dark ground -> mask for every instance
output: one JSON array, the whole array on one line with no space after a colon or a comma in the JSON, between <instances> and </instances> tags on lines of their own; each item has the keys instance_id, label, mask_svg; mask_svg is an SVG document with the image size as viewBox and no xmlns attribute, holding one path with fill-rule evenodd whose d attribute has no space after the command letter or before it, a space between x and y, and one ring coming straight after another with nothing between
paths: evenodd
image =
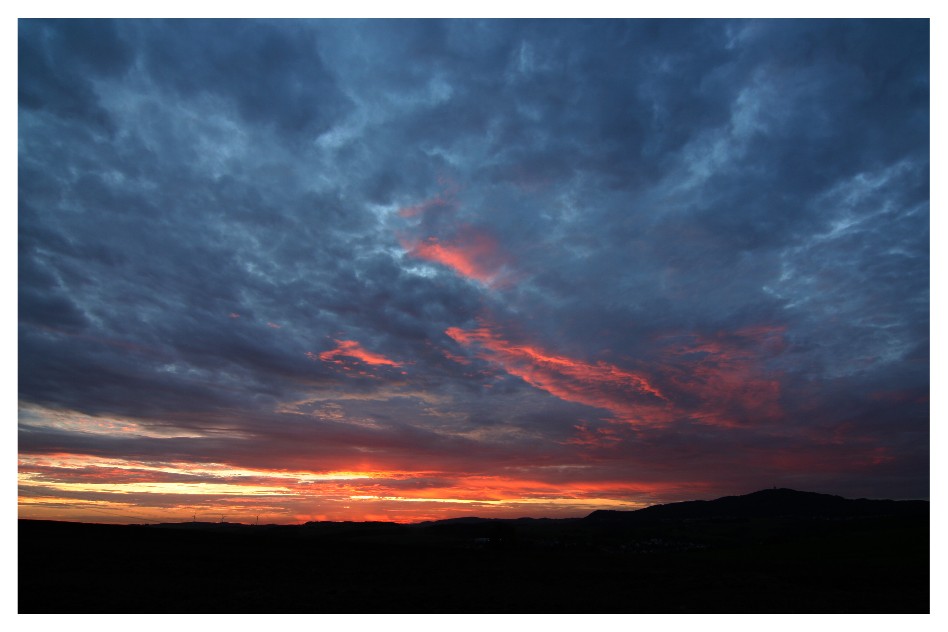
<instances>
[{"instance_id":1,"label":"dark ground","mask_svg":"<svg viewBox=\"0 0 948 632\"><path fill-rule=\"evenodd\" d=\"M742 613L929 613L929 502L858 501L788 490L768 490L745 496L660 506L634 512L596 512L584 519L511 521L466 519L409 525L385 523L313 523L297 526L256 526L204 523L123 526L19 520L19 612L24 613L84 612L103 613L281 612L322 613L551 612L640 613L711 612Z\"/></svg>"}]
</instances>

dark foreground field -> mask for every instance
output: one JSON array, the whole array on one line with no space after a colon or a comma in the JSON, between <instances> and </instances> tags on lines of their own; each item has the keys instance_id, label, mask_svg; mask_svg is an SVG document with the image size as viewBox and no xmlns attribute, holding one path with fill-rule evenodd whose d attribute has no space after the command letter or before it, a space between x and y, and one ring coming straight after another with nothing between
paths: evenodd
<instances>
[{"instance_id":1,"label":"dark foreground field","mask_svg":"<svg viewBox=\"0 0 948 632\"><path fill-rule=\"evenodd\" d=\"M411 612L576 612L633 613L716 612L912 613L929 612L929 507L927 502L864 501L785 490L768 490L745 496L660 506L634 512L596 512L583 519L507 521L468 519L411 525L384 523L313 523L297 526L255 526L201 523L120 526L21 520L19 524L19 612L24 613L81 612L109 613L272 612L335 613Z\"/></svg>"}]
</instances>

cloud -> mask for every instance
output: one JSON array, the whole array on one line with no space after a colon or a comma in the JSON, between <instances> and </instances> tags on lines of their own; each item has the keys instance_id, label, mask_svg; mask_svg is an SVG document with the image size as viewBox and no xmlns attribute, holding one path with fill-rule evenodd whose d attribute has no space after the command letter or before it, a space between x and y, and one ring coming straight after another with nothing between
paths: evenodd
<instances>
[{"instance_id":1,"label":"cloud","mask_svg":"<svg viewBox=\"0 0 948 632\"><path fill-rule=\"evenodd\" d=\"M766 424L782 419L780 373L766 370L766 363L784 349L783 330L778 327L747 328L734 332L720 332L712 338L684 334L663 339L647 369L634 371L600 360L592 362L555 354L533 345L507 341L488 324L473 330L448 328L446 335L463 346L473 349L476 356L496 364L529 384L563 400L607 410L612 418L638 427L660 425L687 419L724 427L746 424ZM579 444L602 441L617 442L623 439L612 430L602 427L592 435L584 423L576 426L580 436L570 441Z\"/></svg>"},{"instance_id":2,"label":"cloud","mask_svg":"<svg viewBox=\"0 0 948 632\"><path fill-rule=\"evenodd\" d=\"M20 105L30 110L50 113L61 118L72 118L84 122L97 131L113 131L112 120L100 101L93 80L119 77L128 70L134 58L133 48L121 38L117 22L97 19L80 21L48 20L29 20L18 23L18 72L29 79L20 83L18 96Z\"/></svg>"},{"instance_id":3,"label":"cloud","mask_svg":"<svg viewBox=\"0 0 948 632\"><path fill-rule=\"evenodd\" d=\"M493 233L488 229L465 223L460 218L463 209L457 198L460 186L441 177L445 189L438 195L421 203L403 208L398 211L398 218L416 220L396 230L401 245L409 257L433 262L449 268L462 276L492 288L505 287L514 281L510 265L513 259L502 247Z\"/></svg>"},{"instance_id":4,"label":"cloud","mask_svg":"<svg viewBox=\"0 0 948 632\"><path fill-rule=\"evenodd\" d=\"M464 227L458 230L454 238L446 242L441 242L435 237L429 237L421 241L403 241L403 245L406 249L409 256L441 264L448 267L463 276L488 285L494 285L501 282L500 278L505 258L501 252L496 241L489 232L469 227Z\"/></svg>"},{"instance_id":5,"label":"cloud","mask_svg":"<svg viewBox=\"0 0 948 632\"><path fill-rule=\"evenodd\" d=\"M370 352L364 349L357 341L345 340L336 340L336 348L318 354L318 360L335 364L346 370L350 369L354 361L372 366L383 366L400 367L403 363L396 362L380 354ZM314 354L308 353L307 355L312 358Z\"/></svg>"},{"instance_id":6,"label":"cloud","mask_svg":"<svg viewBox=\"0 0 948 632\"><path fill-rule=\"evenodd\" d=\"M781 397L781 371L767 368L768 362L785 350L783 327L759 326L731 332L720 332L710 338L687 335L668 341L663 353L665 360L663 371L670 383L674 384L681 405L691 409L690 415L704 423L723 426L747 424L765 424L779 422L783 416Z\"/></svg>"},{"instance_id":7,"label":"cloud","mask_svg":"<svg viewBox=\"0 0 948 632\"><path fill-rule=\"evenodd\" d=\"M120 476L115 460L127 459L142 479L158 459L197 468L210 463L251 471L399 471L406 476L382 485L292 495L286 504L216 493L208 506L268 507L276 516L455 515L472 505L396 500L425 485L440 499L504 501L502 479L537 485L519 506L477 505L478 511L567 512L546 490L575 484L577 516L592 498L627 504L749 491L761 480L837 493L908 497L928 494L929 412L929 26L927 20L283 21L20 20L18 28L18 341L20 458L67 454ZM129 508L107 492L55 489L73 479L60 467L27 485L23 501L53 517L71 502ZM182 508L198 499L135 492L134 501ZM372 497L358 513L345 514L351 495Z\"/></svg>"},{"instance_id":8,"label":"cloud","mask_svg":"<svg viewBox=\"0 0 948 632\"><path fill-rule=\"evenodd\" d=\"M403 218L432 217L432 215L447 214L455 214L458 210L458 202L455 196L458 191L458 187L456 182L437 195L429 199L419 203L401 208L398 212L399 217Z\"/></svg>"},{"instance_id":9,"label":"cloud","mask_svg":"<svg viewBox=\"0 0 948 632\"><path fill-rule=\"evenodd\" d=\"M476 346L480 357L501 365L504 370L561 399L608 410L621 420L634 425L647 425L666 421L662 413L665 396L642 375L602 361L591 363L550 353L534 346L513 343L502 338L488 327L484 326L472 331L450 328L444 333L463 346Z\"/></svg>"}]
</instances>

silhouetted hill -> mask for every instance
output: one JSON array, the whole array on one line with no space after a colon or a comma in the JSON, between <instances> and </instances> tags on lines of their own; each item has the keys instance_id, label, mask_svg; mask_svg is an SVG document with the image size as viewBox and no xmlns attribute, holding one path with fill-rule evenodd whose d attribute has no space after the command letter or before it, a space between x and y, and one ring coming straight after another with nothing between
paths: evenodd
<instances>
[{"instance_id":1,"label":"silhouetted hill","mask_svg":"<svg viewBox=\"0 0 948 632\"><path fill-rule=\"evenodd\" d=\"M585 518L590 522L618 522L633 523L658 520L694 520L772 518L835 518L927 514L929 510L929 501L904 501L857 499L846 499L839 496L781 488L777 489L767 489L740 496L729 496L709 501L699 500L657 505L633 511L597 510Z\"/></svg>"},{"instance_id":2,"label":"silhouetted hill","mask_svg":"<svg viewBox=\"0 0 948 632\"><path fill-rule=\"evenodd\" d=\"M463 524L467 525L474 524L483 524L497 521L503 519L491 518L471 517L462 517L428 521L417 523L420 526L445 525L459 525Z\"/></svg>"},{"instance_id":3,"label":"silhouetted hill","mask_svg":"<svg viewBox=\"0 0 948 632\"><path fill-rule=\"evenodd\" d=\"M18 521L19 612L301 612L324 613L375 612L880 612L929 612L929 503L925 501L878 501L776 489L712 500L673 503L632 511L598 511L579 519L454 519L409 525L380 522L313 522L302 525L253 525L191 522L155 525L108 525L22 520Z\"/></svg>"}]
</instances>

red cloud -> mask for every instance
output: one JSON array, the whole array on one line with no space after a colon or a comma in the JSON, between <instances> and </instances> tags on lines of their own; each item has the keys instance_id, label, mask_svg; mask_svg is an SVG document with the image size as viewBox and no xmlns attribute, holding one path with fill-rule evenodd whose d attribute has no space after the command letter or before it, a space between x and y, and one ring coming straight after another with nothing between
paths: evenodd
<instances>
[{"instance_id":1,"label":"red cloud","mask_svg":"<svg viewBox=\"0 0 948 632\"><path fill-rule=\"evenodd\" d=\"M500 280L502 269L508 258L500 249L495 238L488 231L468 226L461 228L453 239L444 242L433 236L423 240L402 239L402 244L410 256L447 266L463 276L488 285L496 284Z\"/></svg>"},{"instance_id":2,"label":"red cloud","mask_svg":"<svg viewBox=\"0 0 948 632\"><path fill-rule=\"evenodd\" d=\"M618 419L636 425L655 425L669 421L666 397L642 375L602 361L591 363L569 357L554 355L535 346L519 345L503 339L486 326L469 331L454 327L447 329L445 333L457 342L466 346L478 346L480 358L499 364L509 373L561 399L608 410Z\"/></svg>"},{"instance_id":3,"label":"red cloud","mask_svg":"<svg viewBox=\"0 0 948 632\"><path fill-rule=\"evenodd\" d=\"M457 185L451 184L443 193L418 204L400 209L398 213L401 218L414 218L431 214L440 215L443 224L449 225L448 231L440 236L422 232L429 222L424 221L412 223L404 232L399 231L398 236L402 246L409 256L446 266L464 277L491 286L496 286L510 281L505 269L510 257L499 247L496 237L486 230L463 224L453 224L459 205L454 196L458 189Z\"/></svg>"},{"instance_id":4,"label":"red cloud","mask_svg":"<svg viewBox=\"0 0 948 632\"><path fill-rule=\"evenodd\" d=\"M52 465L42 458L20 463L20 515L61 519L125 522L150 514L186 518L226 513L229 520L243 521L298 522L301 516L320 516L335 520L370 520L384 513L385 519L404 522L469 515L473 511L496 517L513 517L537 511L549 516L578 516L600 508L637 508L656 496L674 498L702 483L675 482L667 483L608 475L593 479L548 477L549 469L526 471L512 475L460 470L292 470L220 464L164 463L104 460L95 456L65 455L66 460Z\"/></svg>"},{"instance_id":5,"label":"red cloud","mask_svg":"<svg viewBox=\"0 0 948 632\"><path fill-rule=\"evenodd\" d=\"M662 349L650 373L661 378L662 388L657 387L654 378L640 371L631 371L603 361L589 362L552 353L534 346L510 342L486 325L472 330L451 327L444 333L466 347L476 347L478 357L501 366L505 371L563 400L608 410L615 419L638 427L664 425L676 419L692 419L705 424L727 427L778 421L783 414L780 402L781 386L776 374L768 373L763 366L763 358L783 348L783 329L766 327L749 328L708 338L688 333ZM571 444L607 446L621 440L613 432L600 430L594 433L582 425Z\"/></svg>"},{"instance_id":6,"label":"red cloud","mask_svg":"<svg viewBox=\"0 0 948 632\"><path fill-rule=\"evenodd\" d=\"M783 415L780 403L780 382L763 368L763 358L783 348L783 329L774 327L753 327L729 333L721 332L712 337L693 335L686 336L682 342L667 347L664 352L666 363L663 370L685 399L697 400L698 404L689 414L703 423L729 427L779 419Z\"/></svg>"},{"instance_id":7,"label":"red cloud","mask_svg":"<svg viewBox=\"0 0 948 632\"><path fill-rule=\"evenodd\" d=\"M622 441L622 439L614 429L610 427L602 427L595 430L590 430L587 424L584 422L574 426L577 434L564 442L567 444L577 445L589 448L595 448L608 447Z\"/></svg>"},{"instance_id":8,"label":"red cloud","mask_svg":"<svg viewBox=\"0 0 948 632\"><path fill-rule=\"evenodd\" d=\"M382 355L368 351L361 346L357 341L345 340L335 340L337 348L318 354L320 360L344 366L353 364L352 359L370 365L377 365L399 367L403 365ZM310 351L307 355L312 359L316 359Z\"/></svg>"}]
</instances>

